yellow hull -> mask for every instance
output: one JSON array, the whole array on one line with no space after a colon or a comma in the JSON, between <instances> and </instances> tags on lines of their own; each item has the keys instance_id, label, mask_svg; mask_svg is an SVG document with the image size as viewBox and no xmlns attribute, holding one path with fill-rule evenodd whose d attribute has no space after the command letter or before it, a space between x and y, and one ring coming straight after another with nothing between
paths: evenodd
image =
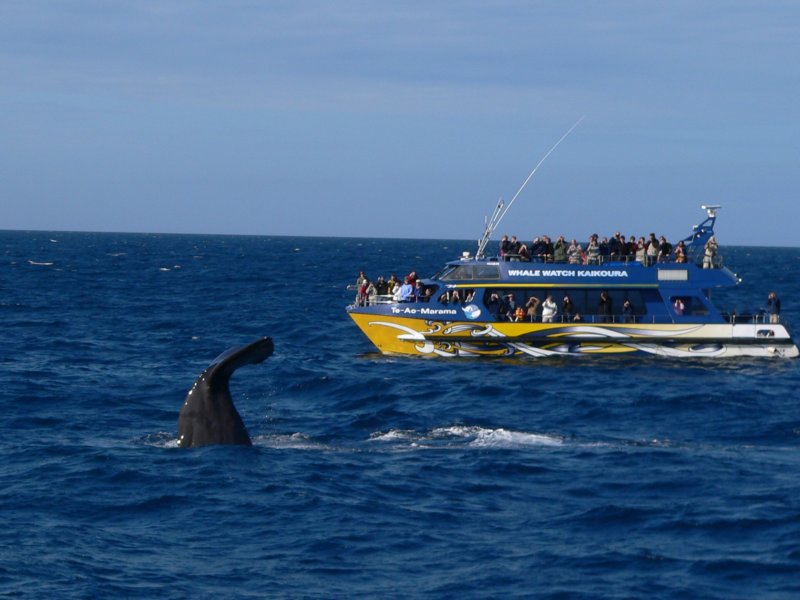
<instances>
[{"instance_id":1,"label":"yellow hull","mask_svg":"<svg viewBox=\"0 0 800 600\"><path fill-rule=\"evenodd\" d=\"M798 351L782 325L685 324L601 323L558 323L502 322L484 323L464 321L446 322L350 311L351 317L361 330L382 353L427 356L512 356L516 355L543 356L574 354L619 354L637 353L670 356L798 356Z\"/></svg>"}]
</instances>

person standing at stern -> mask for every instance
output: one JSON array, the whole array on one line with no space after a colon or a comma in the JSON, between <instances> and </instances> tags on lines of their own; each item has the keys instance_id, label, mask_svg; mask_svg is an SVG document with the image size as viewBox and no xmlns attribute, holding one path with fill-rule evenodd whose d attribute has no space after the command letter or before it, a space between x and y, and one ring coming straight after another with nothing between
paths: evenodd
<instances>
[{"instance_id":1,"label":"person standing at stern","mask_svg":"<svg viewBox=\"0 0 800 600\"><path fill-rule=\"evenodd\" d=\"M775 291L771 291L768 296L767 303L767 311L769 315L769 322L774 324L780 322L780 315L781 303Z\"/></svg>"}]
</instances>

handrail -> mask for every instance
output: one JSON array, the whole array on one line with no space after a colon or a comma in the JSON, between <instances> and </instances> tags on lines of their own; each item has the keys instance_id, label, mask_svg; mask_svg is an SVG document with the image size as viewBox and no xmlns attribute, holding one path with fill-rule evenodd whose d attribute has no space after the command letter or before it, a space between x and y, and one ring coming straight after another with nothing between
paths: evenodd
<instances>
[{"instance_id":1,"label":"handrail","mask_svg":"<svg viewBox=\"0 0 800 600\"><path fill-rule=\"evenodd\" d=\"M644 261L640 261L636 257L629 255L622 256L600 255L597 258L598 262L589 262L589 256L584 257L579 263L571 262L567 259L556 262L550 255L544 258L535 256L531 257L523 257L519 255L507 254L501 257L497 257L496 260L507 262L518 262L548 264L566 264L592 266L612 264L623 265L640 264L644 266L652 266L662 264L689 264L687 263L677 263L672 255L669 260L659 262L649 260L646 256ZM722 256L718 254L712 258L712 268L718 269L723 267L723 260ZM692 261L696 266L701 267L703 266L702 256L697 260Z\"/></svg>"}]
</instances>

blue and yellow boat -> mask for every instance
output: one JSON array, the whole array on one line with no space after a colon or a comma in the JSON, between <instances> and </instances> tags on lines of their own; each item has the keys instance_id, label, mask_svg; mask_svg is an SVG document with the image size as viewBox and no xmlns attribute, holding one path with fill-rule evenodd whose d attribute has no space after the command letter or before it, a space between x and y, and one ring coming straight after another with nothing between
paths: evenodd
<instances>
[{"instance_id":1,"label":"blue and yellow boat","mask_svg":"<svg viewBox=\"0 0 800 600\"><path fill-rule=\"evenodd\" d=\"M493 227L488 227L474 257L466 255L449 263L433 277L420 280L415 292L402 300L396 296L365 296L347 308L350 317L382 353L448 357L471 356L524 356L537 357L584 354L649 354L673 357L798 357L798 348L777 311L739 315L720 312L711 301L712 290L738 285L740 278L724 265L720 253L705 250L713 236L718 206L704 206L707 216L683 241L681 262L675 261L674 255L661 263L628 255L583 258L578 264L510 255L484 255Z\"/></svg>"}]
</instances>

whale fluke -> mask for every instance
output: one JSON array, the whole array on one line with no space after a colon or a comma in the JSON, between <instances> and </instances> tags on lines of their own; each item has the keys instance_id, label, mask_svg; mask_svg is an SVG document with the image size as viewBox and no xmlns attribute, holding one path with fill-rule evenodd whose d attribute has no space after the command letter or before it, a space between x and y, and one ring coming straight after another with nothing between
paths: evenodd
<instances>
[{"instance_id":1,"label":"whale fluke","mask_svg":"<svg viewBox=\"0 0 800 600\"><path fill-rule=\"evenodd\" d=\"M242 365L261 363L273 353L273 341L265 337L244 346L233 347L220 354L203 372L197 379L188 394L179 414L178 425L178 445L185 448L216 444L252 445L248 432L231 399L229 387L230 376Z\"/></svg>"}]
</instances>

